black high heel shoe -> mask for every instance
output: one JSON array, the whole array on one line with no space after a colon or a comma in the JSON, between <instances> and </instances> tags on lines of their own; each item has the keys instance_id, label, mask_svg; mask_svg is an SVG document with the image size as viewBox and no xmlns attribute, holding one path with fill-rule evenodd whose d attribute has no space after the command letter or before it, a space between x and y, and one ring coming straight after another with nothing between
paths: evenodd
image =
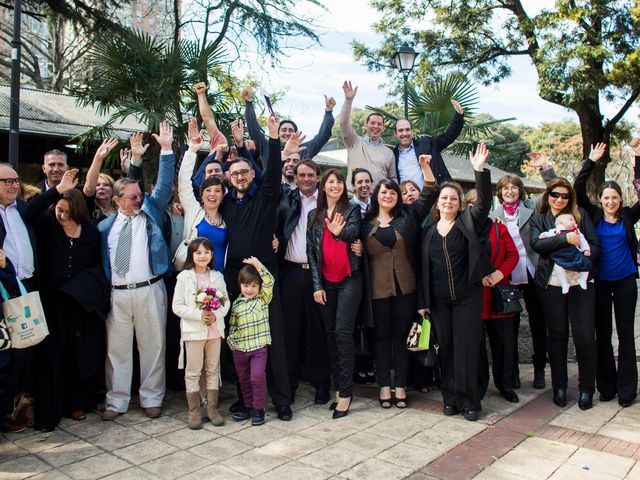
<instances>
[{"instance_id":1,"label":"black high heel shoe","mask_svg":"<svg viewBox=\"0 0 640 480\"><path fill-rule=\"evenodd\" d=\"M353 399L353 395L352 394L349 398L349 403L346 410L344 411L338 410L336 405L336 407L333 412L332 419L337 419L345 417L348 415L350 407L351 404Z\"/></svg>"}]
</instances>

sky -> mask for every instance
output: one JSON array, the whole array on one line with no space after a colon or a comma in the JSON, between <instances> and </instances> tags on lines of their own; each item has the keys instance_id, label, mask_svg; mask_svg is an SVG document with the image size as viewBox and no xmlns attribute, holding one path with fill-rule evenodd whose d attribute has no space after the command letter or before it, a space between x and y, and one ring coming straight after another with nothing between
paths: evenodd
<instances>
[{"instance_id":1,"label":"sky","mask_svg":"<svg viewBox=\"0 0 640 480\"><path fill-rule=\"evenodd\" d=\"M285 91L285 98L277 104L276 110L294 120L302 131L313 135L319 127L324 109L324 94L336 97L337 103L335 114L339 112L343 99L341 87L343 81L348 80L359 87L354 103L354 108L362 108L366 105L380 105L390 100L385 91L377 88L388 79L384 72L370 72L353 58L350 43L354 38L373 48L379 43L370 26L379 18L379 13L369 6L368 0L324 0L326 11L315 18L320 27L322 45L312 45L309 49L289 52L283 59L281 68L270 70L242 67L241 75L249 73L258 79L265 92ZM477 84L480 100L477 112L490 114L496 118L515 118L514 123L536 126L543 122L577 119L576 115L571 111L543 100L537 95L537 73L526 57L521 57L511 60L512 76L498 84L488 87ZM553 6L553 0L524 0L524 5L530 15L545 7ZM625 120L638 122L638 108L627 113ZM615 107L603 105L605 116L612 116L616 111Z\"/></svg>"}]
</instances>

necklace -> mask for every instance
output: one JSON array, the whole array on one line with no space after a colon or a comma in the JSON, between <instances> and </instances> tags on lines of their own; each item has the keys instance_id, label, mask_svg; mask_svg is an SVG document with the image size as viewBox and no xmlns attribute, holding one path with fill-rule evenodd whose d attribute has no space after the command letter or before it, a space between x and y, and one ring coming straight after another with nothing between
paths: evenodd
<instances>
[{"instance_id":1,"label":"necklace","mask_svg":"<svg viewBox=\"0 0 640 480\"><path fill-rule=\"evenodd\" d=\"M205 210L205 214L204 214L207 221L212 225L217 227L221 227L223 225L223 221L222 216L218 213L218 218L215 222Z\"/></svg>"},{"instance_id":2,"label":"necklace","mask_svg":"<svg viewBox=\"0 0 640 480\"><path fill-rule=\"evenodd\" d=\"M79 238L79 233L81 226L79 223L71 234L68 234L65 229L65 234L66 234L69 241L70 247L73 247L74 243L74 239Z\"/></svg>"}]
</instances>

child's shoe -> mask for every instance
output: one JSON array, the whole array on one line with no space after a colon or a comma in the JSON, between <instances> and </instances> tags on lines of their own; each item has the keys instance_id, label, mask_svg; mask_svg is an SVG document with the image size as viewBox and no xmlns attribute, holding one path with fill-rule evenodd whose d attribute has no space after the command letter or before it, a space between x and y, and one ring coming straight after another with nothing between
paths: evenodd
<instances>
[{"instance_id":1,"label":"child's shoe","mask_svg":"<svg viewBox=\"0 0 640 480\"><path fill-rule=\"evenodd\" d=\"M202 424L200 406L200 395L197 391L195 392L186 392L187 399L189 408L188 417L188 424L190 429L194 430L198 430L202 428Z\"/></svg>"},{"instance_id":2,"label":"child's shoe","mask_svg":"<svg viewBox=\"0 0 640 480\"><path fill-rule=\"evenodd\" d=\"M251 416L252 411L249 409L245 407L240 411L233 414L232 419L237 422L243 421L249 419Z\"/></svg>"},{"instance_id":3,"label":"child's shoe","mask_svg":"<svg viewBox=\"0 0 640 480\"><path fill-rule=\"evenodd\" d=\"M256 409L252 411L254 412L253 413L251 422L252 426L259 426L264 424L265 422L265 410L263 409Z\"/></svg>"}]
</instances>

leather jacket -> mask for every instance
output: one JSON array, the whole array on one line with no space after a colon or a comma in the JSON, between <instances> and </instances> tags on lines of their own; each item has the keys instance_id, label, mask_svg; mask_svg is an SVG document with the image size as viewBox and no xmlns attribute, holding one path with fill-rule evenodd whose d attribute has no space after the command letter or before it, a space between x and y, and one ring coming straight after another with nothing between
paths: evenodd
<instances>
[{"instance_id":1,"label":"leather jacket","mask_svg":"<svg viewBox=\"0 0 640 480\"><path fill-rule=\"evenodd\" d=\"M317 223L311 224L316 212L316 208L309 212L308 220L307 239L307 255L311 272L314 291L318 291L324 289L321 271L322 259L322 239L325 228L324 223L320 224ZM344 214L346 224L337 239L346 243L351 272L353 274L360 271L362 264L362 257L357 256L351 251L350 244L357 239L360 231L361 216L359 204L350 204Z\"/></svg>"},{"instance_id":2,"label":"leather jacket","mask_svg":"<svg viewBox=\"0 0 640 480\"><path fill-rule=\"evenodd\" d=\"M555 228L555 221L556 217L549 211L543 214L538 214L531 218L531 244L533 248L539 255L539 261L536 267L535 281L536 285L546 290L555 262L550 258L550 254L569 245L566 239L566 234L560 234L555 236L542 239L539 238L540 234L549 230ZM579 208L581 219L579 223L579 228L581 232L585 237L591 249L591 258L593 266L589 274L589 281L593 278L597 270L596 262L600 249L600 241L598 235L588 214L584 209Z\"/></svg>"}]
</instances>

